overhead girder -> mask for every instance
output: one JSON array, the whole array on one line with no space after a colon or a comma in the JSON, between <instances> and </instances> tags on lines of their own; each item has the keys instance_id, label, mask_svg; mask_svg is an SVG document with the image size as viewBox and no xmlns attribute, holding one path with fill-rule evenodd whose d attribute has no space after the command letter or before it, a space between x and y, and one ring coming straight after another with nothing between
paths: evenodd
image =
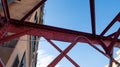
<instances>
[{"instance_id":1,"label":"overhead girder","mask_svg":"<svg viewBox=\"0 0 120 67\"><path fill-rule=\"evenodd\" d=\"M100 44L98 40L99 39L103 40L103 42L107 45L105 46L109 46L108 43L109 45L112 40L113 42L113 38L110 38L103 36L96 35L95 37L90 33L81 32L72 30L60 28L46 25L31 23L32 22L23 21L22 23L18 20L16 20L12 19L8 27L6 28L8 28L8 32L17 33L18 31L19 30L30 29L32 30L25 33L29 35L43 36L47 37L49 39L62 41L69 42L73 42L75 37L80 36L84 36L90 39L93 43L94 44ZM115 46L118 47L120 47L120 39L117 39L116 44ZM83 39L81 39L77 41L81 42L85 42L87 41Z\"/></svg>"}]
</instances>

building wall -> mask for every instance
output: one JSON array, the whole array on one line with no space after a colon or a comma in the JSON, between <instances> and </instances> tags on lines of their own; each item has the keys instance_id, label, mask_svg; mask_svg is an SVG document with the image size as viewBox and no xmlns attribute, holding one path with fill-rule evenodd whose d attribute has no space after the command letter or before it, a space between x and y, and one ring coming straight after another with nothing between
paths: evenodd
<instances>
[{"instance_id":1,"label":"building wall","mask_svg":"<svg viewBox=\"0 0 120 67\"><path fill-rule=\"evenodd\" d=\"M39 37L30 35L25 35L12 41L7 42L2 44L2 46L0 46L0 59L2 60L6 67L34 67L36 66L37 56L38 43ZM11 17L19 20L24 15L32 8L29 7L32 7L36 5L35 3L38 3L38 0L22 0L22 2L14 2L9 6ZM45 6L43 6L41 7L35 11L32 15L28 17L26 21L29 21L35 23L42 24L43 22L43 7ZM4 15L2 10L0 10L0 14L3 15ZM23 5L20 5L24 3L28 5L24 5L26 6L24 8ZM16 11L18 12L15 12Z\"/></svg>"},{"instance_id":2,"label":"building wall","mask_svg":"<svg viewBox=\"0 0 120 67\"><path fill-rule=\"evenodd\" d=\"M17 54L19 58L19 62L20 62L25 51L27 53L28 48L28 46L27 48L28 42L19 40L14 50L9 59L7 65L6 63L6 67L12 67L13 63L14 63L15 59L17 56ZM20 38L21 39L27 40L27 39L27 35ZM26 53L26 57L27 55ZM25 59L27 60L29 59ZM28 61L26 61L26 62L27 62ZM27 65L27 67L28 67L28 66Z\"/></svg>"},{"instance_id":3,"label":"building wall","mask_svg":"<svg viewBox=\"0 0 120 67\"><path fill-rule=\"evenodd\" d=\"M38 44L37 46L38 42L37 44L39 37L35 36L35 37L37 38L33 39L31 38L34 37L34 36L26 35L21 37L20 37L18 42L17 43L17 44L13 52L10 57L10 60L9 58L7 65L6 63L6 67L12 67L13 64L15 60L16 56L18 56L19 60L19 66L21 62L24 54L25 52L26 60L26 67L35 67L36 65L36 60L37 62L36 58L37 56L37 52ZM33 22L38 23L39 23L39 21L40 9L39 9L35 11L32 15L27 21ZM35 46L34 50L35 49L33 53L32 48L33 48L32 44L34 40L36 42ZM36 15L38 18L35 20ZM37 19L37 22L36 21Z\"/></svg>"},{"instance_id":4,"label":"building wall","mask_svg":"<svg viewBox=\"0 0 120 67\"><path fill-rule=\"evenodd\" d=\"M10 56L14 49L13 48L3 47L0 46L0 58L5 65L7 63Z\"/></svg>"}]
</instances>

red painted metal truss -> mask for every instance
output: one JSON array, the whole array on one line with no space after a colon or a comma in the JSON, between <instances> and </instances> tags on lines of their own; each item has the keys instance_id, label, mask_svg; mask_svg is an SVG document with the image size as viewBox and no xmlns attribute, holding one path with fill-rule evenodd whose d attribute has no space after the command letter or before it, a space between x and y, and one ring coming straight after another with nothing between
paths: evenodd
<instances>
[{"instance_id":1,"label":"red painted metal truss","mask_svg":"<svg viewBox=\"0 0 120 67\"><path fill-rule=\"evenodd\" d=\"M92 33L81 32L67 29L60 28L46 25L38 24L25 21L24 20L32 13L43 4L47 0L43 0L39 3L20 20L18 20L10 18L9 11L8 7L7 2L6 0L1 0L2 2L4 14L5 15L4 17L0 16L0 43L3 43L12 40L16 38L18 38L24 35L43 36L41 37L43 37L55 48L61 53L47 66L49 67L53 67L64 57L65 57L76 67L80 67L74 60L70 58L67 54L76 44L76 43L80 42L87 43L94 48L104 55L110 59L110 62L109 67L112 67L112 62L114 62L119 65L120 65L120 63L116 61L113 57L113 48L116 47L120 47L120 39L118 38L120 34L120 28L115 32L107 36L104 36L105 33L116 23L117 23L116 21L120 22L120 11L118 14L110 23L104 30L100 35L97 35L96 33L95 16L94 0L90 0L91 17L91 21ZM68 42L72 43L63 51L50 40L55 40L67 42ZM105 50L103 51L96 47L96 45L100 45ZM11 35L7 35L9 36L4 35L7 33L14 33Z\"/></svg>"}]
</instances>

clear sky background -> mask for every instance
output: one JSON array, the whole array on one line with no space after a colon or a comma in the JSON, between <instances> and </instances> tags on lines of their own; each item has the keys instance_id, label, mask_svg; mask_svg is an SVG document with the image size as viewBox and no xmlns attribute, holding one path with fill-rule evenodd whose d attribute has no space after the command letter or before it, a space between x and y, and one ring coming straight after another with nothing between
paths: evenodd
<instances>
[{"instance_id":1,"label":"clear sky background","mask_svg":"<svg viewBox=\"0 0 120 67\"><path fill-rule=\"evenodd\" d=\"M89 0L48 0L45 5L44 24L48 25L53 26L70 29L79 31L91 33L91 26L90 11ZM109 59L107 58L96 50L87 44L83 43L77 43L77 45L66 55L68 55L74 60L82 67L103 67L107 64L109 63ZM96 16L96 26L97 34L100 34L105 28L112 20L120 11L120 0L95 0ZM37 67L45 67L55 58L59 55L59 52L54 48L43 38L40 39L38 54L38 60ZM75 67L65 58L64 57L61 61L56 67ZM52 41L57 45L63 50L71 43L69 43L57 41ZM117 31L120 26L120 23L116 22L112 27L107 33L106 35L107 35L115 31ZM116 57L116 51L119 49L115 48L114 56ZM100 47L99 45L98 47Z\"/></svg>"}]
</instances>

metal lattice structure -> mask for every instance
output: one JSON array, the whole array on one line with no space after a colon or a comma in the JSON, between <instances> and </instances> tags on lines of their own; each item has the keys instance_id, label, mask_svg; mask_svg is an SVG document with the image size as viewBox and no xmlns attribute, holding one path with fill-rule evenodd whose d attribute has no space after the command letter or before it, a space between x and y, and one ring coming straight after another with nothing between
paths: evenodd
<instances>
[{"instance_id":1,"label":"metal lattice structure","mask_svg":"<svg viewBox=\"0 0 120 67\"><path fill-rule=\"evenodd\" d=\"M8 0L1 0L3 8L4 14L4 16L0 16L0 43L3 43L12 40L16 38L18 38L24 35L43 36L41 37L43 37L53 46L61 53L47 66L49 67L53 67L64 57L65 57L76 67L80 67L74 60L70 58L67 54L76 44L78 42L82 42L87 43L94 48L104 55L110 59L110 62L109 67L112 67L112 62L114 62L119 65L120 65L120 63L116 61L113 57L113 48L116 47L120 47L120 39L118 38L120 34L120 28L115 32L112 33L112 34L105 36L104 35L115 23L120 22L120 11L118 14L109 24L100 35L98 35L96 34L96 30L95 13L95 9L94 0L90 0L90 4L91 18L91 23L92 33L89 33L77 31L66 29L55 27L50 26L46 25L38 24L25 21L25 19L29 16L38 8L43 4L44 4L46 0L44 0L40 1L37 5L33 6L35 7L29 11L21 20L17 20L13 18L10 17L7 1ZM63 51L50 40L56 40L60 41L71 42L71 44ZM104 50L105 51L103 51L98 48L97 48L95 44L101 45ZM8 36L4 36L5 33L15 33L13 34Z\"/></svg>"}]
</instances>

